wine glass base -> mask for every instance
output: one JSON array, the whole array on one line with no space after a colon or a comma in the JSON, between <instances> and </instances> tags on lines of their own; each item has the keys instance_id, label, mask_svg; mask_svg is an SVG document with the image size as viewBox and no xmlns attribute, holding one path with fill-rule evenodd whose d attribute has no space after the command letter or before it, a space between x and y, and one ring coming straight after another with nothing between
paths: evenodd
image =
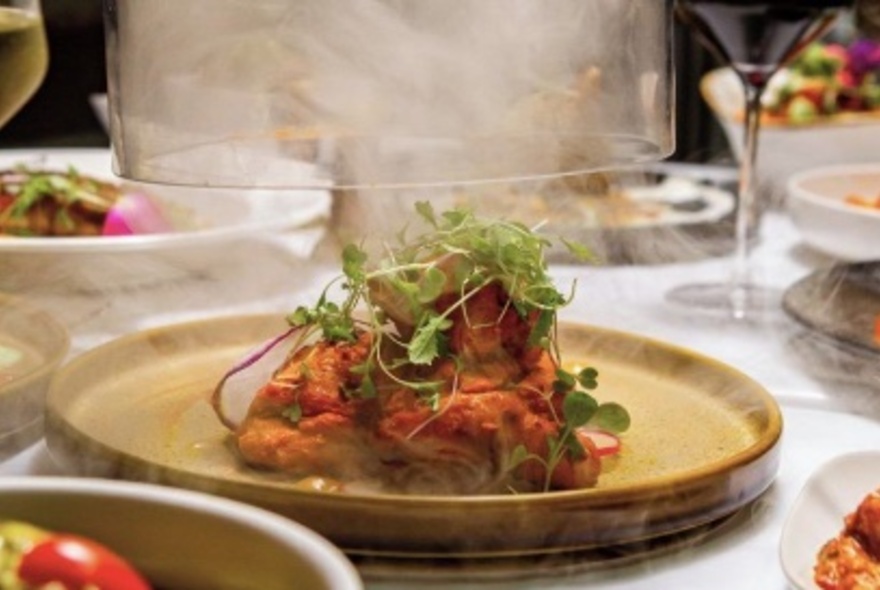
<instances>
[{"instance_id":1,"label":"wine glass base","mask_svg":"<svg viewBox=\"0 0 880 590\"><path fill-rule=\"evenodd\" d=\"M761 285L752 284L742 285L735 287L729 283L705 283L684 285L674 288L666 294L667 301L694 311L737 320L746 320L760 318L779 309L781 302L781 292Z\"/></svg>"}]
</instances>

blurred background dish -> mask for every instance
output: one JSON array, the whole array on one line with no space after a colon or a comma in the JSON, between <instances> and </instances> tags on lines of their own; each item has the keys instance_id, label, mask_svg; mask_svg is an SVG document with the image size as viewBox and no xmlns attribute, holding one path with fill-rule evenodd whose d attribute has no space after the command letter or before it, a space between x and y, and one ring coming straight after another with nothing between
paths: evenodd
<instances>
[{"instance_id":1,"label":"blurred background dish","mask_svg":"<svg viewBox=\"0 0 880 590\"><path fill-rule=\"evenodd\" d=\"M788 207L794 222L805 242L816 249L844 261L861 261L880 260L880 163L870 164L831 166L802 171L792 176L787 183ZM875 130L880 138L880 126Z\"/></svg>"},{"instance_id":2,"label":"blurred background dish","mask_svg":"<svg viewBox=\"0 0 880 590\"><path fill-rule=\"evenodd\" d=\"M300 238L310 243L317 241L316 231L330 215L331 197L327 191L249 190L225 190L125 183L126 187L149 194L166 214L175 219L174 230L169 232L134 235L65 237L23 237L0 235L0 289L20 292L35 288L64 289L68 291L134 287L195 274L218 256L217 246L245 238ZM0 158L0 168L7 169L23 163L32 169L65 170L72 167L83 174L116 183L122 182L111 172L110 153L99 149L47 149L36 151L7 150Z\"/></svg>"},{"instance_id":3,"label":"blurred background dish","mask_svg":"<svg viewBox=\"0 0 880 590\"><path fill-rule=\"evenodd\" d=\"M820 466L808 480L789 512L783 528L779 554L782 567L790 583L798 590L818 590L819 586L814 582L813 571L820 550L824 544L839 534L844 529L844 518L855 510L864 497L880 487L880 452L873 450L840 455Z\"/></svg>"},{"instance_id":4,"label":"blurred background dish","mask_svg":"<svg viewBox=\"0 0 880 590\"><path fill-rule=\"evenodd\" d=\"M50 315L20 299L0 292L0 460L9 457L39 439L43 433L43 415L45 394L52 376L63 361L69 349L69 337L66 330Z\"/></svg>"},{"instance_id":5,"label":"blurred background dish","mask_svg":"<svg viewBox=\"0 0 880 590\"><path fill-rule=\"evenodd\" d=\"M735 204L736 170L732 167L663 162L582 176L561 181L427 189L416 192L401 191L384 193L382 199L394 201L396 214L374 207L373 195L356 191L338 191L334 198L333 229L343 241L357 241L369 236L393 234L407 223L405 211L412 211L417 201L429 200L437 210L457 206L466 206L489 218L497 217L521 222L543 234L578 242L588 247L600 264L659 264L699 259L728 252L732 244L732 214ZM566 248L555 245L548 248L548 259L554 262L577 263Z\"/></svg>"},{"instance_id":6,"label":"blurred background dish","mask_svg":"<svg viewBox=\"0 0 880 590\"><path fill-rule=\"evenodd\" d=\"M46 529L83 536L103 544L127 560L157 588L210 588L214 590L286 590L292 588L306 588L312 590L362 590L362 584L353 566L338 549L314 532L294 522L253 507L198 493L142 484L89 479L0 477L0 502L2 519L21 521Z\"/></svg>"},{"instance_id":7,"label":"blurred background dish","mask_svg":"<svg viewBox=\"0 0 880 590\"><path fill-rule=\"evenodd\" d=\"M799 171L827 165L876 162L880 141L880 116L873 114L849 114L822 119L810 124L800 125L784 124L780 122L764 121L758 159L758 175L762 183L771 190L777 202L784 200L785 184L789 176ZM742 88L734 72L727 67L709 71L700 82L700 92L722 127L735 159L741 158L744 127L742 113L744 100ZM768 96L785 82L785 69L771 81Z\"/></svg>"},{"instance_id":8,"label":"blurred background dish","mask_svg":"<svg viewBox=\"0 0 880 590\"><path fill-rule=\"evenodd\" d=\"M880 262L835 265L827 269L816 271L792 285L784 294L783 307L788 314L811 330L846 344L877 355L876 361L880 363Z\"/></svg>"}]
</instances>

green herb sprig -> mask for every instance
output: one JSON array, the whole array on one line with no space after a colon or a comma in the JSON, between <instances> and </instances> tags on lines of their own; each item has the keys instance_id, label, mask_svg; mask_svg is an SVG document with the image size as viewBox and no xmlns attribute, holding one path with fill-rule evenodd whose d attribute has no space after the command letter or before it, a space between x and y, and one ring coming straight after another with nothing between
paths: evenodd
<instances>
[{"instance_id":1,"label":"green herb sprig","mask_svg":"<svg viewBox=\"0 0 880 590\"><path fill-rule=\"evenodd\" d=\"M409 240L401 231L394 246L387 246L387 256L375 267L369 266L369 258L361 246L350 244L343 249L341 287L347 295L341 305L328 300L330 283L313 307L300 306L286 318L292 326L306 328L332 342L355 342L360 329L372 334L371 351L363 363L352 368L352 372L361 376L360 387L346 394L370 399L378 394L373 376L379 370L392 381L418 392L426 405L438 411L442 382L409 381L401 377L403 366L427 366L449 352L445 333L452 325L451 316L482 288L496 282L506 291L511 305L521 317L535 317L528 344L546 349L561 368L561 360L555 336L557 311L570 302L573 292L565 296L556 289L549 275L544 253L550 242L519 222L480 219L470 210L458 208L437 214L429 202L418 202L415 210L430 230ZM565 394L559 434L548 439L549 457L539 459L547 466L547 479L567 452L576 458L585 452L574 431L588 423L618 433L629 427L629 416L621 406L611 403L600 404L587 392L596 388L598 372L589 367L576 375L559 368L553 387L555 392ZM570 253L579 260L591 260L590 253L583 245L562 241ZM403 353L399 358L387 359L380 354L386 339ZM516 448L509 462L513 466L529 458L525 448ZM452 302L441 311L436 308L439 297L452 296ZM361 320L354 315L363 302L366 314Z\"/></svg>"}]
</instances>

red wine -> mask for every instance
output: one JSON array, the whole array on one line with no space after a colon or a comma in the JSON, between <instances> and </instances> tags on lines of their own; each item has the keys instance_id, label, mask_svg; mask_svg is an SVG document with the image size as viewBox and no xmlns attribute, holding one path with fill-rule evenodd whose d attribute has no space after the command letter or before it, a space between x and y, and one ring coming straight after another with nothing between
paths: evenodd
<instances>
[{"instance_id":1,"label":"red wine","mask_svg":"<svg viewBox=\"0 0 880 590\"><path fill-rule=\"evenodd\" d=\"M840 9L852 7L854 0L677 0L678 14L701 38L706 45L723 61L730 64L756 86L763 86L776 70L790 60L806 45L826 31Z\"/></svg>"}]
</instances>

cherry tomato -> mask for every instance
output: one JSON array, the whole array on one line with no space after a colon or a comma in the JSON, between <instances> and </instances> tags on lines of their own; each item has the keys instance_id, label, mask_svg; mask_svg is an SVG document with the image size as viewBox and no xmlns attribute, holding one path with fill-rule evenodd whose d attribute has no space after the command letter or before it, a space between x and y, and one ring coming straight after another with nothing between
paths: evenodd
<instances>
[{"instance_id":1,"label":"cherry tomato","mask_svg":"<svg viewBox=\"0 0 880 590\"><path fill-rule=\"evenodd\" d=\"M65 534L53 536L36 544L22 556L18 572L19 577L27 584L38 585L54 582L62 584L68 590L81 590L89 584L103 590L150 590L150 585L122 558L99 543L78 536Z\"/></svg>"}]
</instances>

